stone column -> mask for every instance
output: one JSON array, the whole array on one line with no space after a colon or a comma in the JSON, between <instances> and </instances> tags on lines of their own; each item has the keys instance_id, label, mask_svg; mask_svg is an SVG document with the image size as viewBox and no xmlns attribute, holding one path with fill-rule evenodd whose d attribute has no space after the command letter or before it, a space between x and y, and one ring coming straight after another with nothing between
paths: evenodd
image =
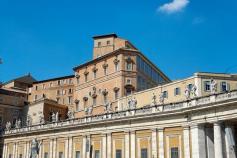
<instances>
[{"instance_id":1,"label":"stone column","mask_svg":"<svg viewBox=\"0 0 237 158\"><path fill-rule=\"evenodd\" d=\"M107 154L107 144L106 140L107 142L106 134L102 134L102 158L106 158L107 157L106 152Z\"/></svg>"},{"instance_id":2,"label":"stone column","mask_svg":"<svg viewBox=\"0 0 237 158\"><path fill-rule=\"evenodd\" d=\"M7 152L7 144L4 143L4 145L2 157L4 158L8 157L6 156Z\"/></svg>"},{"instance_id":3,"label":"stone column","mask_svg":"<svg viewBox=\"0 0 237 158\"><path fill-rule=\"evenodd\" d=\"M213 126L214 130L214 144L215 158L223 158L223 152L222 141L221 128L221 124L219 122L215 122L217 123L214 123L214 128Z\"/></svg>"},{"instance_id":4,"label":"stone column","mask_svg":"<svg viewBox=\"0 0 237 158\"><path fill-rule=\"evenodd\" d=\"M157 129L155 128L153 129L152 130L152 158L157 158Z\"/></svg>"},{"instance_id":5,"label":"stone column","mask_svg":"<svg viewBox=\"0 0 237 158\"><path fill-rule=\"evenodd\" d=\"M54 138L53 143L53 158L56 158L57 156L57 138Z\"/></svg>"},{"instance_id":6,"label":"stone column","mask_svg":"<svg viewBox=\"0 0 237 158\"><path fill-rule=\"evenodd\" d=\"M86 152L87 154L86 147L86 139L87 141L86 135L83 135L83 145L82 150L83 148L82 154L82 158L86 158Z\"/></svg>"},{"instance_id":7,"label":"stone column","mask_svg":"<svg viewBox=\"0 0 237 158\"><path fill-rule=\"evenodd\" d=\"M203 125L199 125L195 124L197 125L192 125L191 128L192 145L192 158L205 158L206 156L206 150L205 133L204 127Z\"/></svg>"},{"instance_id":8,"label":"stone column","mask_svg":"<svg viewBox=\"0 0 237 158\"><path fill-rule=\"evenodd\" d=\"M65 141L65 158L68 158L69 150L68 151L69 147L69 138L66 138Z\"/></svg>"},{"instance_id":9,"label":"stone column","mask_svg":"<svg viewBox=\"0 0 237 158\"><path fill-rule=\"evenodd\" d=\"M53 148L54 143L54 139L52 138L50 141L50 147L49 158L53 158L53 155L54 151L53 153L54 147Z\"/></svg>"},{"instance_id":10,"label":"stone column","mask_svg":"<svg viewBox=\"0 0 237 158\"><path fill-rule=\"evenodd\" d=\"M43 148L42 145L44 144L41 144L39 148L39 153L38 157L40 158L44 157L42 156L43 152ZM43 140L39 140L40 143L43 143Z\"/></svg>"},{"instance_id":11,"label":"stone column","mask_svg":"<svg viewBox=\"0 0 237 158\"><path fill-rule=\"evenodd\" d=\"M158 133L159 147L158 145L159 149L159 158L164 158L164 128L158 128Z\"/></svg>"},{"instance_id":12,"label":"stone column","mask_svg":"<svg viewBox=\"0 0 237 158\"><path fill-rule=\"evenodd\" d=\"M236 144L234 138L234 129L232 125L226 124L225 125L225 137L226 151L225 149L226 153L226 158L236 158L235 151L236 153L235 148Z\"/></svg>"},{"instance_id":13,"label":"stone column","mask_svg":"<svg viewBox=\"0 0 237 158\"><path fill-rule=\"evenodd\" d=\"M213 127L207 127L205 128L206 140L206 148L207 146L206 150L207 156L209 158L214 158L214 136Z\"/></svg>"},{"instance_id":14,"label":"stone column","mask_svg":"<svg viewBox=\"0 0 237 158\"><path fill-rule=\"evenodd\" d=\"M125 158L130 158L130 133L131 132L127 131L125 133Z\"/></svg>"},{"instance_id":15,"label":"stone column","mask_svg":"<svg viewBox=\"0 0 237 158\"><path fill-rule=\"evenodd\" d=\"M26 158L27 156L27 142L25 142L24 147L24 152L23 157Z\"/></svg>"},{"instance_id":16,"label":"stone column","mask_svg":"<svg viewBox=\"0 0 237 158\"><path fill-rule=\"evenodd\" d=\"M29 139L26 143L26 158L29 158L30 156L30 143Z\"/></svg>"},{"instance_id":17,"label":"stone column","mask_svg":"<svg viewBox=\"0 0 237 158\"><path fill-rule=\"evenodd\" d=\"M184 145L184 158L190 158L190 131L189 126L184 126L183 129L183 139L184 143L183 141Z\"/></svg>"},{"instance_id":18,"label":"stone column","mask_svg":"<svg viewBox=\"0 0 237 158\"><path fill-rule=\"evenodd\" d=\"M112 158L112 150L111 152L112 148L112 133L107 133L107 158Z\"/></svg>"},{"instance_id":19,"label":"stone column","mask_svg":"<svg viewBox=\"0 0 237 158\"><path fill-rule=\"evenodd\" d=\"M136 132L135 131L131 131L130 133L131 139L131 143L130 141L131 148L130 152L131 158L136 158Z\"/></svg>"},{"instance_id":20,"label":"stone column","mask_svg":"<svg viewBox=\"0 0 237 158\"><path fill-rule=\"evenodd\" d=\"M13 148L13 152L12 156L13 158L17 158L16 143L14 143Z\"/></svg>"},{"instance_id":21,"label":"stone column","mask_svg":"<svg viewBox=\"0 0 237 158\"><path fill-rule=\"evenodd\" d=\"M71 135L68 139L68 150L67 148L68 152L67 150L68 156L68 158L74 157L73 156L73 150L74 152L73 147L73 138Z\"/></svg>"}]
</instances>

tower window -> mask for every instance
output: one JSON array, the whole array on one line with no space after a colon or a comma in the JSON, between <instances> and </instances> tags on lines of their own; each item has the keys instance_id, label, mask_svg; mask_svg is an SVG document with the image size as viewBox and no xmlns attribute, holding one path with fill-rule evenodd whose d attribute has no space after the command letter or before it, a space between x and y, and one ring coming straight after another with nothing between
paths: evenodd
<instances>
[{"instance_id":1,"label":"tower window","mask_svg":"<svg viewBox=\"0 0 237 158\"><path fill-rule=\"evenodd\" d=\"M101 42L98 42L98 47L101 47Z\"/></svg>"}]
</instances>

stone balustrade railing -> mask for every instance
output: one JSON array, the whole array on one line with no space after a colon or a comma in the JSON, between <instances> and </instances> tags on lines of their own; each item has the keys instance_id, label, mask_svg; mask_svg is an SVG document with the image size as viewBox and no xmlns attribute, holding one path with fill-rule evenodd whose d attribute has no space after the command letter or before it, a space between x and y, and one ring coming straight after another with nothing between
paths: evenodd
<instances>
[{"instance_id":1,"label":"stone balustrade railing","mask_svg":"<svg viewBox=\"0 0 237 158\"><path fill-rule=\"evenodd\" d=\"M20 133L31 132L41 130L48 130L52 129L65 127L66 128L69 126L81 125L84 124L95 123L99 121L118 119L135 116L144 115L155 113L159 113L173 111L191 107L199 106L215 102L222 102L230 99L234 99L237 98L237 91L233 91L231 92L223 93L210 95L210 96L195 98L182 102L176 103L166 104L160 105L146 106L142 108L130 109L124 111L120 111L111 113L106 113L101 115L93 116L89 116L82 118L70 119L62 121L52 123L52 122L44 124L40 124L16 129L12 129L3 132L3 135L7 135Z\"/></svg>"}]
</instances>

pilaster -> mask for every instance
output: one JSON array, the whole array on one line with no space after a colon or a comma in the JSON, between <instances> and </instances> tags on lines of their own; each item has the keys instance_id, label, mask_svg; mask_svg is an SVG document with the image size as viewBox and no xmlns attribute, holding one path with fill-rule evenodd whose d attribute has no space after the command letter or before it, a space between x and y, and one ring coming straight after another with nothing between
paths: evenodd
<instances>
[{"instance_id":1,"label":"pilaster","mask_svg":"<svg viewBox=\"0 0 237 158\"><path fill-rule=\"evenodd\" d=\"M205 133L204 127L203 125L199 125L195 124L196 125L192 125L191 128L192 145L192 158L202 158L206 157L206 150Z\"/></svg>"},{"instance_id":2,"label":"pilaster","mask_svg":"<svg viewBox=\"0 0 237 158\"><path fill-rule=\"evenodd\" d=\"M136 132L135 131L131 131L130 134L131 138L130 136L131 140L131 144L130 142L131 146L131 151L130 149L131 154L130 152L131 158L136 158Z\"/></svg>"},{"instance_id":3,"label":"pilaster","mask_svg":"<svg viewBox=\"0 0 237 158\"><path fill-rule=\"evenodd\" d=\"M129 131L125 131L125 158L130 158L130 132Z\"/></svg>"},{"instance_id":4,"label":"pilaster","mask_svg":"<svg viewBox=\"0 0 237 158\"><path fill-rule=\"evenodd\" d=\"M106 134L102 134L102 157L105 158L107 157L106 152L107 154L107 138Z\"/></svg>"},{"instance_id":5,"label":"pilaster","mask_svg":"<svg viewBox=\"0 0 237 158\"><path fill-rule=\"evenodd\" d=\"M153 129L152 130L152 158L157 158L157 148L158 150L157 145L157 129L155 128Z\"/></svg>"},{"instance_id":6,"label":"pilaster","mask_svg":"<svg viewBox=\"0 0 237 158\"><path fill-rule=\"evenodd\" d=\"M112 133L107 133L107 158L112 158L112 150L111 152L112 148Z\"/></svg>"},{"instance_id":7,"label":"pilaster","mask_svg":"<svg viewBox=\"0 0 237 158\"><path fill-rule=\"evenodd\" d=\"M223 158L223 145L222 147L223 143L222 140L221 127L221 123L219 122L215 122L213 127L214 131L214 144L215 158Z\"/></svg>"},{"instance_id":8,"label":"pilaster","mask_svg":"<svg viewBox=\"0 0 237 158\"><path fill-rule=\"evenodd\" d=\"M159 147L158 145L159 149L159 158L164 158L164 128L158 128L158 133Z\"/></svg>"},{"instance_id":9,"label":"pilaster","mask_svg":"<svg viewBox=\"0 0 237 158\"><path fill-rule=\"evenodd\" d=\"M190 127L188 126L184 126L183 129L183 139L184 143L183 141L184 145L184 158L190 158Z\"/></svg>"}]
</instances>

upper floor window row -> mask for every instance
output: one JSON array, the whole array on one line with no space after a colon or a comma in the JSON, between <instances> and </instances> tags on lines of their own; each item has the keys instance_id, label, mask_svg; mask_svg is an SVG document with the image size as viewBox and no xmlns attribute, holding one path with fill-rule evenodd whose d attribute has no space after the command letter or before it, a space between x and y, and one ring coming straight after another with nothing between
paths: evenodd
<instances>
[{"instance_id":1,"label":"upper floor window row","mask_svg":"<svg viewBox=\"0 0 237 158\"><path fill-rule=\"evenodd\" d=\"M142 72L150 78L155 82L158 84L166 82L165 81L165 80L159 73L159 71L158 73L156 69L155 69L149 64L139 56L137 56L137 67L138 71L141 71Z\"/></svg>"},{"instance_id":2,"label":"upper floor window row","mask_svg":"<svg viewBox=\"0 0 237 158\"><path fill-rule=\"evenodd\" d=\"M203 83L204 91L208 92L211 91L212 87L216 88L217 91L219 89L220 92L225 92L230 90L230 85L229 83L225 81L221 81L219 84L219 87L217 83L212 83L212 81L210 80L205 81Z\"/></svg>"},{"instance_id":3,"label":"upper floor window row","mask_svg":"<svg viewBox=\"0 0 237 158\"><path fill-rule=\"evenodd\" d=\"M39 85L35 85L35 90L45 89L50 88L54 86L62 85L67 84L73 84L73 79L66 79L62 80L59 80L55 82L46 83Z\"/></svg>"}]
</instances>

